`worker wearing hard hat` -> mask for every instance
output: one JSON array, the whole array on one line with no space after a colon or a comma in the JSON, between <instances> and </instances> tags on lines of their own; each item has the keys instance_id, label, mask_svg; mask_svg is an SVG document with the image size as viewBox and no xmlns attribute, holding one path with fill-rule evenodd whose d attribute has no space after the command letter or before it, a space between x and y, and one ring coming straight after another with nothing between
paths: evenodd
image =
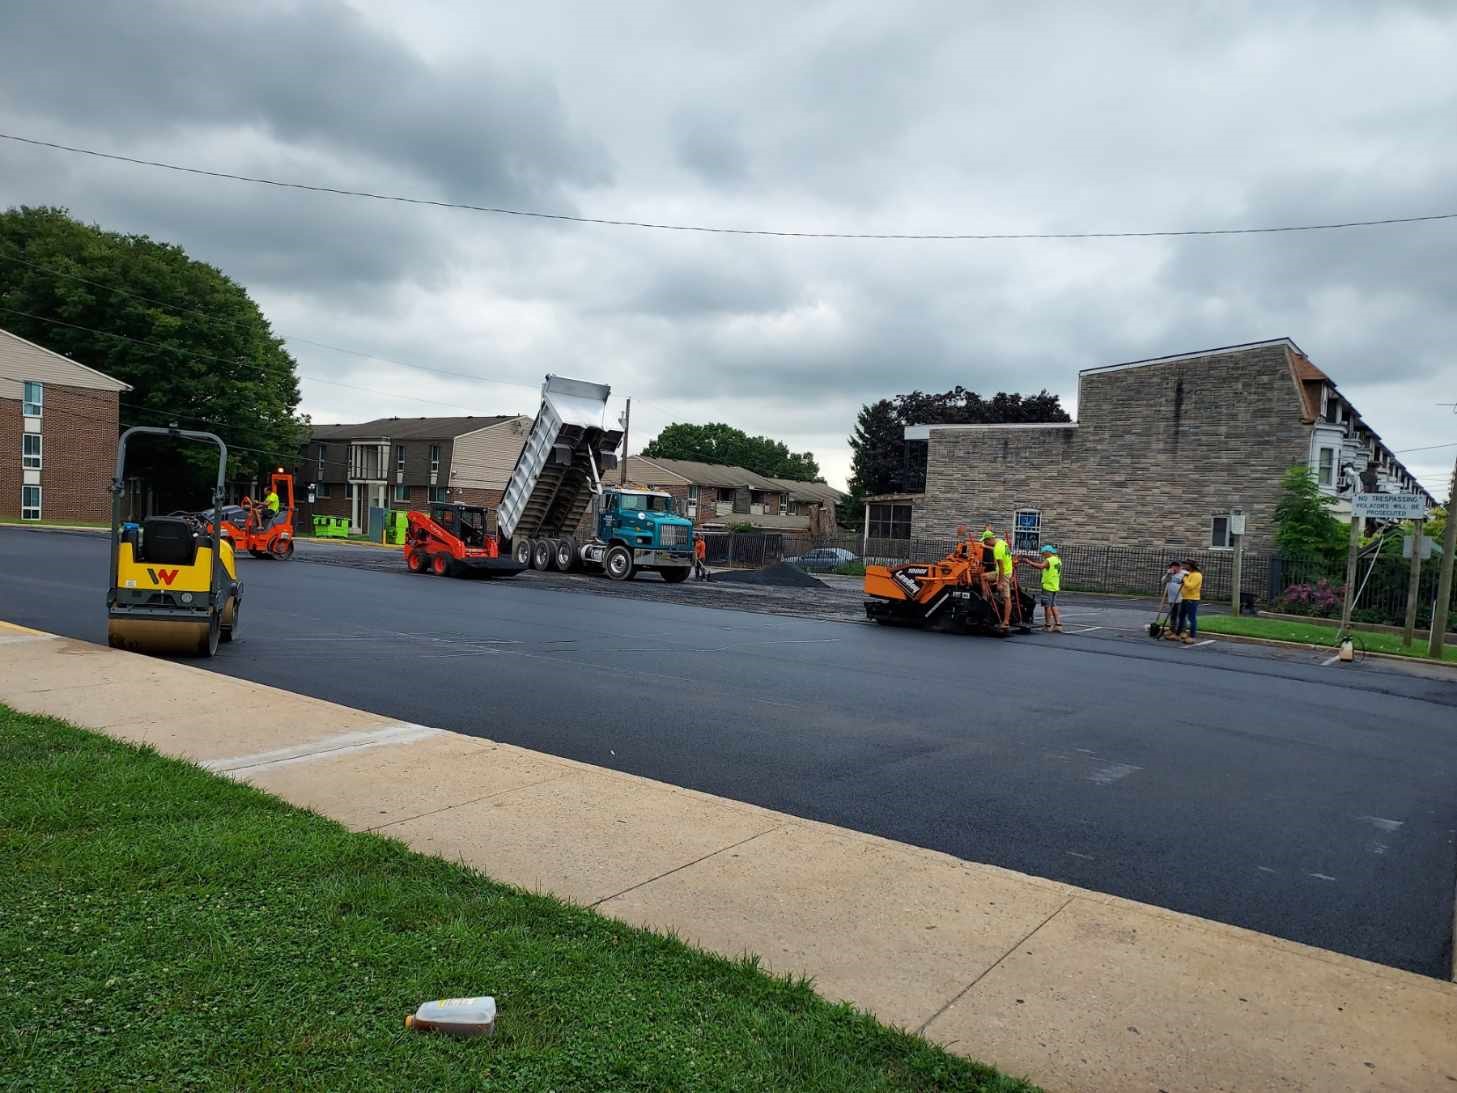
<instances>
[{"instance_id":1,"label":"worker wearing hard hat","mask_svg":"<svg viewBox=\"0 0 1457 1093\"><path fill-rule=\"evenodd\" d=\"M1000 629L1004 631L1010 628L1012 555L1005 540L988 528L980 535L983 551L983 591L990 599L994 588L996 598L1000 600L1001 610Z\"/></svg>"},{"instance_id":2,"label":"worker wearing hard hat","mask_svg":"<svg viewBox=\"0 0 1457 1093\"><path fill-rule=\"evenodd\" d=\"M278 517L280 510L280 498L275 488L271 484L264 500L265 520L264 527L270 526Z\"/></svg>"}]
</instances>

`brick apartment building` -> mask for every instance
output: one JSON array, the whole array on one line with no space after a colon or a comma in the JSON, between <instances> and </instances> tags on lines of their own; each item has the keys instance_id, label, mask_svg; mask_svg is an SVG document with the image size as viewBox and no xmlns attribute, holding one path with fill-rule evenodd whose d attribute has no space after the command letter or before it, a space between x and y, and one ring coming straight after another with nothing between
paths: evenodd
<instances>
[{"instance_id":1,"label":"brick apartment building","mask_svg":"<svg viewBox=\"0 0 1457 1093\"><path fill-rule=\"evenodd\" d=\"M99 522L110 520L109 484L113 473L119 426L119 395L130 386L0 328L0 456L0 518L28 520Z\"/></svg>"},{"instance_id":2,"label":"brick apartment building","mask_svg":"<svg viewBox=\"0 0 1457 1093\"><path fill-rule=\"evenodd\" d=\"M627 468L629 482L661 489L681 500L680 508L698 527L713 531L748 523L758 530L808 531L826 535L834 529L834 506L841 494L824 483L810 483L766 477L741 467L655 457L631 456Z\"/></svg>"},{"instance_id":3,"label":"brick apartment building","mask_svg":"<svg viewBox=\"0 0 1457 1093\"><path fill-rule=\"evenodd\" d=\"M868 498L866 535L876 539L946 539L961 525L1013 530L1018 549L1035 550L1041 542L1072 542L1214 550L1230 548L1230 514L1243 513L1247 519L1246 547L1260 552L1274 549L1275 509L1286 469L1298 463L1314 468L1320 487L1348 515L1353 484L1368 466L1382 492L1416 492L1434 502L1332 382L1290 339L1279 339L1083 370L1079 376L1077 423L1034 425L919 425L906 428L906 441L927 443L927 475L924 493Z\"/></svg>"},{"instance_id":4,"label":"brick apartment building","mask_svg":"<svg viewBox=\"0 0 1457 1093\"><path fill-rule=\"evenodd\" d=\"M348 517L355 532L366 530L369 508L421 508L436 500L491 505L498 503L530 429L531 417L517 416L384 418L357 424L312 426L297 477L302 497L311 484L315 499L305 513Z\"/></svg>"}]
</instances>

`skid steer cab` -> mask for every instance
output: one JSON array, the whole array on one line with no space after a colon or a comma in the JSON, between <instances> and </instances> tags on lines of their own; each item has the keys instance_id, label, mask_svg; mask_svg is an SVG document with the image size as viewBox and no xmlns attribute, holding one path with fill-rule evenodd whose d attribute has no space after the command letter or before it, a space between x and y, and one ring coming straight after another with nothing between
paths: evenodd
<instances>
[{"instance_id":1,"label":"skid steer cab","mask_svg":"<svg viewBox=\"0 0 1457 1093\"><path fill-rule=\"evenodd\" d=\"M121 517L126 451L129 440L138 435L155 435L214 444L219 452L218 474L213 496L213 512L221 511L228 452L222 439L212 433L135 426L125 431L119 440L113 485L110 580L107 596L108 642L113 647L147 654L213 656L221 642L231 641L237 633L243 589L237 578L232 542L219 523L188 513L149 517L140 524L123 524Z\"/></svg>"},{"instance_id":2,"label":"skid steer cab","mask_svg":"<svg viewBox=\"0 0 1457 1093\"><path fill-rule=\"evenodd\" d=\"M518 563L508 554L503 557L490 512L483 507L446 503L432 504L430 511L411 511L407 517L407 529L403 549L406 565L410 572L456 577L482 576L512 576L527 567Z\"/></svg>"}]
</instances>

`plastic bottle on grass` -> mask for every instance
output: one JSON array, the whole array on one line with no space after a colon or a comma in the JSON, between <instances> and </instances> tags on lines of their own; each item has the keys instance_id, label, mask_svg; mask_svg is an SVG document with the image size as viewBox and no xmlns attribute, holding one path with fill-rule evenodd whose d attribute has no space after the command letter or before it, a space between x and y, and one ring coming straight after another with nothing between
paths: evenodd
<instances>
[{"instance_id":1,"label":"plastic bottle on grass","mask_svg":"<svg viewBox=\"0 0 1457 1093\"><path fill-rule=\"evenodd\" d=\"M405 1028L420 1031L435 1031L459 1037L491 1036L495 1030L496 1006L494 998L490 996L475 997L444 999L422 1003L414 1014L405 1018Z\"/></svg>"}]
</instances>

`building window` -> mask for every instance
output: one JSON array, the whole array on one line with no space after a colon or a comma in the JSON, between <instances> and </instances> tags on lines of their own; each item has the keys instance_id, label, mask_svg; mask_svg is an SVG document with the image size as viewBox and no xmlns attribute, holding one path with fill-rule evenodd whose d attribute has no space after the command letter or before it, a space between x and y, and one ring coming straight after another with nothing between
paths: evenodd
<instances>
[{"instance_id":1,"label":"building window","mask_svg":"<svg viewBox=\"0 0 1457 1093\"><path fill-rule=\"evenodd\" d=\"M404 483L397 483L394 488L394 500L399 501L409 501L410 489L408 485Z\"/></svg>"},{"instance_id":2,"label":"building window","mask_svg":"<svg viewBox=\"0 0 1457 1093\"><path fill-rule=\"evenodd\" d=\"M355 487L353 482L346 482L345 487L345 497L349 500L353 501L355 494Z\"/></svg>"},{"instance_id":3,"label":"building window","mask_svg":"<svg viewBox=\"0 0 1457 1093\"><path fill-rule=\"evenodd\" d=\"M1333 448L1319 448L1318 479L1319 485L1326 487L1334 486L1335 452Z\"/></svg>"},{"instance_id":4,"label":"building window","mask_svg":"<svg viewBox=\"0 0 1457 1093\"><path fill-rule=\"evenodd\" d=\"M442 486L430 487L429 498L432 503L445 503L447 500L447 487Z\"/></svg>"},{"instance_id":5,"label":"building window","mask_svg":"<svg viewBox=\"0 0 1457 1093\"><path fill-rule=\"evenodd\" d=\"M395 446L397 471L403 471L405 467L405 446L402 444Z\"/></svg>"},{"instance_id":6,"label":"building window","mask_svg":"<svg viewBox=\"0 0 1457 1093\"><path fill-rule=\"evenodd\" d=\"M731 504L736 500L737 492L733 487L719 487L717 490L717 501L721 503L727 503Z\"/></svg>"},{"instance_id":7,"label":"building window","mask_svg":"<svg viewBox=\"0 0 1457 1093\"><path fill-rule=\"evenodd\" d=\"M696 484L688 486L687 501L687 516L690 518L696 518L697 514L699 497L699 488Z\"/></svg>"},{"instance_id":8,"label":"building window","mask_svg":"<svg viewBox=\"0 0 1457 1093\"><path fill-rule=\"evenodd\" d=\"M1213 514L1211 525L1211 536L1210 545L1212 549L1227 549L1231 548L1230 527L1230 518L1228 513Z\"/></svg>"},{"instance_id":9,"label":"building window","mask_svg":"<svg viewBox=\"0 0 1457 1093\"><path fill-rule=\"evenodd\" d=\"M868 534L871 539L910 540L911 533L912 506L907 504L869 504Z\"/></svg>"},{"instance_id":10,"label":"building window","mask_svg":"<svg viewBox=\"0 0 1457 1093\"><path fill-rule=\"evenodd\" d=\"M43 410L43 386L40 382L26 381L23 384L23 403L22 412L23 416L36 417L42 416Z\"/></svg>"},{"instance_id":11,"label":"building window","mask_svg":"<svg viewBox=\"0 0 1457 1093\"><path fill-rule=\"evenodd\" d=\"M326 446L322 443L317 446L317 468L316 479L320 481L324 480L327 476L325 472L326 458Z\"/></svg>"},{"instance_id":12,"label":"building window","mask_svg":"<svg viewBox=\"0 0 1457 1093\"><path fill-rule=\"evenodd\" d=\"M1037 553L1041 547L1040 524L1040 510L1030 509L1016 510L1014 517L1014 540L1013 547L1016 552Z\"/></svg>"},{"instance_id":13,"label":"building window","mask_svg":"<svg viewBox=\"0 0 1457 1093\"><path fill-rule=\"evenodd\" d=\"M315 497L321 499L326 499L331 497L330 485L325 482L319 482L315 484Z\"/></svg>"},{"instance_id":14,"label":"building window","mask_svg":"<svg viewBox=\"0 0 1457 1093\"><path fill-rule=\"evenodd\" d=\"M22 435L22 468L27 469L42 469L42 438L40 434L26 433Z\"/></svg>"},{"instance_id":15,"label":"building window","mask_svg":"<svg viewBox=\"0 0 1457 1093\"><path fill-rule=\"evenodd\" d=\"M433 476L439 474L440 450L439 445L431 445L429 449L430 469L430 474Z\"/></svg>"},{"instance_id":16,"label":"building window","mask_svg":"<svg viewBox=\"0 0 1457 1093\"><path fill-rule=\"evenodd\" d=\"M40 520L42 510L41 506L42 494L41 487L30 485L22 486L21 509L21 520Z\"/></svg>"}]
</instances>

